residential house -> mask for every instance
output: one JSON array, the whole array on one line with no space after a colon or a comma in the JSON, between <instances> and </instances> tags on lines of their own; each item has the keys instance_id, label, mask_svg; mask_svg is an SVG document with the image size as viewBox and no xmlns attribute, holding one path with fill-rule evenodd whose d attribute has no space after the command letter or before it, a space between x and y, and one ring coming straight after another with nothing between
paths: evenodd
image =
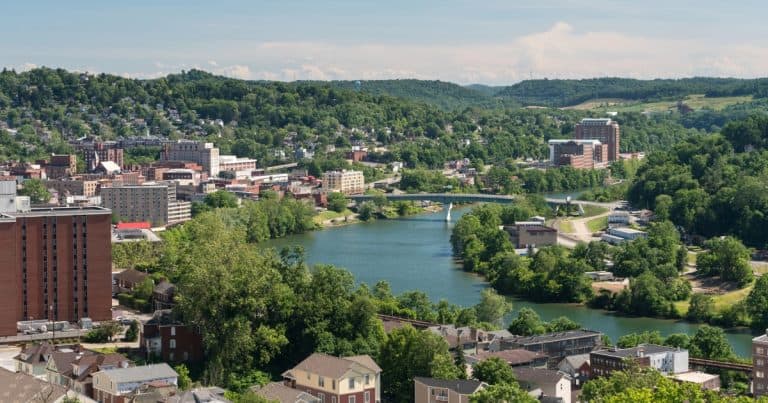
<instances>
[{"instance_id":1,"label":"residential house","mask_svg":"<svg viewBox=\"0 0 768 403\"><path fill-rule=\"evenodd\" d=\"M83 402L88 401L84 397L79 395L73 391L69 391L63 386L48 383L29 374L13 372L0 367L0 401L4 402L43 403L62 403L66 397L73 398Z\"/></svg>"},{"instance_id":2,"label":"residential house","mask_svg":"<svg viewBox=\"0 0 768 403\"><path fill-rule=\"evenodd\" d=\"M219 387L199 387L170 397L166 399L165 403L231 403L231 401L225 397L225 390Z\"/></svg>"},{"instance_id":3,"label":"residential house","mask_svg":"<svg viewBox=\"0 0 768 403\"><path fill-rule=\"evenodd\" d=\"M568 376L560 372L554 370L527 368L520 367L513 369L516 378L521 387L529 392L539 390L537 397L541 399L545 397L559 399L564 403L571 403L571 381Z\"/></svg>"},{"instance_id":4,"label":"residential house","mask_svg":"<svg viewBox=\"0 0 768 403\"><path fill-rule=\"evenodd\" d=\"M138 391L141 392L143 387L151 384L156 387L164 385L172 385L174 388L178 383L178 374L166 363L159 364L104 370L97 372L93 374L93 383L94 397L97 401L107 403L127 403L131 395Z\"/></svg>"},{"instance_id":5,"label":"residential house","mask_svg":"<svg viewBox=\"0 0 768 403\"><path fill-rule=\"evenodd\" d=\"M113 277L117 287L117 291L122 293L123 292L132 291L140 284L149 276L148 274L134 269L127 269L117 273Z\"/></svg>"},{"instance_id":6,"label":"residential house","mask_svg":"<svg viewBox=\"0 0 768 403\"><path fill-rule=\"evenodd\" d=\"M509 339L502 339L501 344L503 349L521 348L531 351L538 352L549 357L548 367L553 368L565 357L571 355L589 353L602 345L602 333L596 331L586 330L571 330L573 331L557 332L540 335L528 336L520 336Z\"/></svg>"},{"instance_id":7,"label":"residential house","mask_svg":"<svg viewBox=\"0 0 768 403\"><path fill-rule=\"evenodd\" d=\"M104 354L87 351L71 363L71 370L64 373L66 377L67 387L83 395L90 397L94 397L93 384L93 374L100 371L119 368L128 368L132 363L123 355L116 353Z\"/></svg>"},{"instance_id":8,"label":"residential house","mask_svg":"<svg viewBox=\"0 0 768 403\"><path fill-rule=\"evenodd\" d=\"M665 374L676 374L688 372L689 355L687 350L678 348L649 344L641 344L635 347L624 349L614 348L590 352L590 360L592 371L594 376L608 376L614 371L621 371L628 368L632 361L642 367L648 367L653 368Z\"/></svg>"},{"instance_id":9,"label":"residential house","mask_svg":"<svg viewBox=\"0 0 768 403\"><path fill-rule=\"evenodd\" d=\"M278 382L273 382L261 387L255 387L251 389L252 392L271 401L277 401L281 403L321 403L321 399L306 392L286 386L285 384Z\"/></svg>"},{"instance_id":10,"label":"residential house","mask_svg":"<svg viewBox=\"0 0 768 403\"><path fill-rule=\"evenodd\" d=\"M44 343L26 345L17 356L14 357L17 372L23 373L28 375L37 376L45 376L47 363L51 353L55 351L53 347L49 342L42 342Z\"/></svg>"},{"instance_id":11,"label":"residential house","mask_svg":"<svg viewBox=\"0 0 768 403\"><path fill-rule=\"evenodd\" d=\"M62 349L51 353L45 367L46 376L46 380L51 383L68 387L70 386L70 380L72 373L72 363L75 361L85 353L78 348L77 350L73 349Z\"/></svg>"},{"instance_id":12,"label":"residential house","mask_svg":"<svg viewBox=\"0 0 768 403\"><path fill-rule=\"evenodd\" d=\"M450 349L454 350L460 345L465 354L474 354L483 351L499 351L504 349L501 344L503 340L515 337L508 330L487 331L477 328L467 326L458 328L453 325L438 325L429 327L428 326L427 330L443 338L448 344Z\"/></svg>"},{"instance_id":13,"label":"residential house","mask_svg":"<svg viewBox=\"0 0 768 403\"><path fill-rule=\"evenodd\" d=\"M414 377L414 403L468 403L470 396L486 387L485 383L475 380L446 380L423 377Z\"/></svg>"},{"instance_id":14,"label":"residential house","mask_svg":"<svg viewBox=\"0 0 768 403\"><path fill-rule=\"evenodd\" d=\"M183 324L170 309L155 311L153 317L143 325L140 343L140 347L145 353L154 355L166 362L199 362L203 360L204 356L203 342L201 333L197 327Z\"/></svg>"},{"instance_id":15,"label":"residential house","mask_svg":"<svg viewBox=\"0 0 768 403\"><path fill-rule=\"evenodd\" d=\"M334 403L379 403L381 399L381 368L367 355L344 357L336 357L318 353L314 353L291 369L283 373L287 386L304 391L319 398L321 402Z\"/></svg>"},{"instance_id":16,"label":"residential house","mask_svg":"<svg viewBox=\"0 0 768 403\"><path fill-rule=\"evenodd\" d=\"M167 281L162 281L154 287L153 292L152 298L153 304L153 308L156 310L171 309L174 305L175 289L175 285Z\"/></svg>"},{"instance_id":17,"label":"residential house","mask_svg":"<svg viewBox=\"0 0 768 403\"><path fill-rule=\"evenodd\" d=\"M571 379L573 388L580 388L587 380L591 379L592 374L590 362L590 354L578 354L565 357L558 365L558 370L568 375Z\"/></svg>"}]
</instances>

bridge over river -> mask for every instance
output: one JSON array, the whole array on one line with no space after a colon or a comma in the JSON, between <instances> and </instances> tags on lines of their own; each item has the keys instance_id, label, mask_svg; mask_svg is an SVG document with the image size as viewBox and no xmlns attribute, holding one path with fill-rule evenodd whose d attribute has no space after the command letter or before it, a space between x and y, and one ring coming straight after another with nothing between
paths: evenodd
<instances>
[{"instance_id":1,"label":"bridge over river","mask_svg":"<svg viewBox=\"0 0 768 403\"><path fill-rule=\"evenodd\" d=\"M479 203L483 202L509 204L515 202L516 196L508 195L478 194L460 193L404 193L400 194L385 194L387 200L394 201L429 201L441 203L445 206L446 214L446 220L450 222L450 213L454 203ZM604 203L555 198L545 198L546 202L551 205L564 205L569 203L577 206L582 213L582 205L591 205L603 207L610 210L616 207L619 203ZM377 195L353 195L348 198L357 203L373 200Z\"/></svg>"}]
</instances>

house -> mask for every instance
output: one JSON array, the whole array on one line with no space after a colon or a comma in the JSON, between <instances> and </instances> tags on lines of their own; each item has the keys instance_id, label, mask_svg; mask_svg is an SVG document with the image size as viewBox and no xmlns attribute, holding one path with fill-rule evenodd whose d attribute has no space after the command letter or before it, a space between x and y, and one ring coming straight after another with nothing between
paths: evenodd
<instances>
[{"instance_id":1,"label":"house","mask_svg":"<svg viewBox=\"0 0 768 403\"><path fill-rule=\"evenodd\" d=\"M584 329L570 331L550 333L541 335L527 336L521 336L509 339L502 339L502 347L506 349L521 348L531 351L538 352L549 357L548 367L554 367L565 357L571 355L589 353L602 345L602 333Z\"/></svg>"},{"instance_id":2,"label":"house","mask_svg":"<svg viewBox=\"0 0 768 403\"><path fill-rule=\"evenodd\" d=\"M565 357L558 365L558 370L566 374L571 378L572 384L572 388L580 388L587 380L591 379L591 374L592 374L590 362L590 354L579 354Z\"/></svg>"},{"instance_id":3,"label":"house","mask_svg":"<svg viewBox=\"0 0 768 403\"><path fill-rule=\"evenodd\" d=\"M40 344L36 344L26 345L17 356L14 357L17 372L33 376L44 376L46 373L47 362L50 355L54 350L53 346L48 342L44 342Z\"/></svg>"},{"instance_id":4,"label":"house","mask_svg":"<svg viewBox=\"0 0 768 403\"><path fill-rule=\"evenodd\" d=\"M381 401L381 369L370 356L366 355L346 357L336 357L318 353L314 353L291 369L283 373L286 385L308 393L330 403L377 403Z\"/></svg>"},{"instance_id":5,"label":"house","mask_svg":"<svg viewBox=\"0 0 768 403\"><path fill-rule=\"evenodd\" d=\"M93 384L93 374L100 371L119 368L126 368L133 364L124 356L118 353L102 354L89 351L86 351L72 362L70 371L64 371L63 375L66 377L67 387L83 395L90 397L94 397Z\"/></svg>"},{"instance_id":6,"label":"house","mask_svg":"<svg viewBox=\"0 0 768 403\"><path fill-rule=\"evenodd\" d=\"M152 297L154 310L158 310L169 309L173 307L174 303L175 291L175 285L167 281L163 281L158 284L154 287Z\"/></svg>"},{"instance_id":7,"label":"house","mask_svg":"<svg viewBox=\"0 0 768 403\"><path fill-rule=\"evenodd\" d=\"M255 387L251 389L252 392L271 401L277 401L281 403L322 403L320 399L310 394L297 389L292 388L280 382L273 382L261 387Z\"/></svg>"},{"instance_id":8,"label":"house","mask_svg":"<svg viewBox=\"0 0 768 403\"><path fill-rule=\"evenodd\" d=\"M487 386L485 383L475 380L445 380L423 377L414 377L414 403L468 403L471 395L481 390Z\"/></svg>"},{"instance_id":9,"label":"house","mask_svg":"<svg viewBox=\"0 0 768 403\"><path fill-rule=\"evenodd\" d=\"M62 403L66 397L73 398L83 402L90 401L82 396L59 385L51 384L25 373L15 373L0 367L0 401L4 402L43 403Z\"/></svg>"},{"instance_id":10,"label":"house","mask_svg":"<svg viewBox=\"0 0 768 403\"><path fill-rule=\"evenodd\" d=\"M170 309L155 311L153 317L143 325L143 330L141 334L140 347L143 352L160 357L163 361L172 363L183 362L199 362L203 360L204 354L202 335L197 327L186 325L181 322Z\"/></svg>"},{"instance_id":11,"label":"house","mask_svg":"<svg viewBox=\"0 0 768 403\"><path fill-rule=\"evenodd\" d=\"M609 226L624 226L629 225L630 221L630 216L628 212L624 211L613 211L608 215L607 222Z\"/></svg>"},{"instance_id":12,"label":"house","mask_svg":"<svg viewBox=\"0 0 768 403\"><path fill-rule=\"evenodd\" d=\"M544 397L559 399L564 403L571 403L571 381L568 376L560 372L554 370L527 368L513 368L515 377L522 388L529 391L540 390L538 397L540 399Z\"/></svg>"},{"instance_id":13,"label":"house","mask_svg":"<svg viewBox=\"0 0 768 403\"><path fill-rule=\"evenodd\" d=\"M608 376L614 371L621 371L625 369L631 364L626 361L630 360L643 367L648 367L653 368L665 374L676 374L688 372L689 356L687 350L678 348L649 344L641 344L635 347L624 349L614 348L590 352L590 362L594 376Z\"/></svg>"},{"instance_id":14,"label":"house","mask_svg":"<svg viewBox=\"0 0 768 403\"><path fill-rule=\"evenodd\" d=\"M133 269L127 269L117 273L113 276L119 293L130 291L132 291L147 278L149 277L149 274Z\"/></svg>"},{"instance_id":15,"label":"house","mask_svg":"<svg viewBox=\"0 0 768 403\"><path fill-rule=\"evenodd\" d=\"M138 391L141 392L143 386L147 386L151 384L155 387L162 387L165 385L175 388L178 383L178 374L166 363L159 364L104 370L97 372L93 374L93 383L94 397L97 401L107 403L127 403L130 395Z\"/></svg>"},{"instance_id":16,"label":"house","mask_svg":"<svg viewBox=\"0 0 768 403\"><path fill-rule=\"evenodd\" d=\"M70 381L72 374L72 363L85 353L82 351L77 351L73 349L62 349L51 353L45 367L46 379L49 383L70 387Z\"/></svg>"},{"instance_id":17,"label":"house","mask_svg":"<svg viewBox=\"0 0 768 403\"><path fill-rule=\"evenodd\" d=\"M456 350L460 345L465 354L474 354L480 351L502 351L501 340L514 337L508 330L487 331L477 328L467 326L458 328L453 325L438 325L428 327L427 330L443 338L448 344L450 349Z\"/></svg>"},{"instance_id":18,"label":"house","mask_svg":"<svg viewBox=\"0 0 768 403\"><path fill-rule=\"evenodd\" d=\"M719 391L721 386L720 375L706 373L697 371L691 371L672 375L669 377L672 379L679 382L687 382L697 384L704 390L708 390Z\"/></svg>"},{"instance_id":19,"label":"house","mask_svg":"<svg viewBox=\"0 0 768 403\"><path fill-rule=\"evenodd\" d=\"M502 360L512 367L518 367L523 366L527 367L546 368L548 357L543 354L522 349L510 349L512 350L492 351L484 351L466 357L467 363L473 366L478 363L494 357L498 358Z\"/></svg>"},{"instance_id":20,"label":"house","mask_svg":"<svg viewBox=\"0 0 768 403\"><path fill-rule=\"evenodd\" d=\"M517 222L513 225L502 227L509 234L511 242L517 249L532 247L539 247L551 245L557 245L558 231L553 228L547 227L539 221L525 221L521 222Z\"/></svg>"},{"instance_id":21,"label":"house","mask_svg":"<svg viewBox=\"0 0 768 403\"><path fill-rule=\"evenodd\" d=\"M225 390L219 387L201 387L190 390L168 398L164 401L167 403L232 403L229 399L225 398Z\"/></svg>"}]
</instances>

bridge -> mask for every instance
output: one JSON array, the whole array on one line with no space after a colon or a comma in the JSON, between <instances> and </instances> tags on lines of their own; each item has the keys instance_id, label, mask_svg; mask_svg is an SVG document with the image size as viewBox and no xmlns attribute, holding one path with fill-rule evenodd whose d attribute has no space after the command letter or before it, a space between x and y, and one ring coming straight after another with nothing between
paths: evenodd
<instances>
[{"instance_id":1,"label":"bridge","mask_svg":"<svg viewBox=\"0 0 768 403\"><path fill-rule=\"evenodd\" d=\"M496 203L509 204L515 202L516 196L506 195L482 194L456 193L408 193L404 194L384 194L388 201L430 201L440 203L446 206L446 221L450 221L450 213L454 203ZM570 203L578 207L583 214L582 205L591 205L603 207L610 210L616 207L619 203L605 203L553 198L545 198L546 202L551 205L564 205ZM357 203L373 200L377 195L353 195L348 198Z\"/></svg>"},{"instance_id":2,"label":"bridge","mask_svg":"<svg viewBox=\"0 0 768 403\"><path fill-rule=\"evenodd\" d=\"M744 373L751 376L752 370L753 368L751 364L747 364L730 362L706 359L699 358L695 358L691 357L689 360L689 364L693 366L708 368L714 368L728 370L738 371Z\"/></svg>"}]
</instances>

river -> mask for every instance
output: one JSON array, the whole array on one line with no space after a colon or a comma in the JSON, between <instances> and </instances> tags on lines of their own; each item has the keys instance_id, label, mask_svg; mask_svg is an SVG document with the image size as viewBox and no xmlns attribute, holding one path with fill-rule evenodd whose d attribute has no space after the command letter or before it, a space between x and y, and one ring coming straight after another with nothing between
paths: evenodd
<instances>
[{"instance_id":1,"label":"river","mask_svg":"<svg viewBox=\"0 0 768 403\"><path fill-rule=\"evenodd\" d=\"M399 219L374 221L321 230L293 236L267 242L266 246L280 248L285 246L300 245L305 249L308 264L325 263L349 269L358 281L371 285L380 280L387 280L395 294L414 289L424 291L435 302L444 299L460 306L469 306L477 303L482 289L489 285L481 277L462 271L453 259L449 242L452 224L444 221L444 213L440 212ZM694 334L699 325L681 321L647 318L624 317L600 310L593 310L577 304L547 303L537 303L513 299L514 311L510 316L514 317L520 308L529 307L535 310L545 321L564 315L590 329L602 331L615 342L619 336L634 332L658 330L662 335L677 333ZM748 332L738 333L728 332L727 337L738 355L749 357L751 348L751 336ZM454 222L471 208L464 207L453 209L452 216Z\"/></svg>"}]
</instances>

